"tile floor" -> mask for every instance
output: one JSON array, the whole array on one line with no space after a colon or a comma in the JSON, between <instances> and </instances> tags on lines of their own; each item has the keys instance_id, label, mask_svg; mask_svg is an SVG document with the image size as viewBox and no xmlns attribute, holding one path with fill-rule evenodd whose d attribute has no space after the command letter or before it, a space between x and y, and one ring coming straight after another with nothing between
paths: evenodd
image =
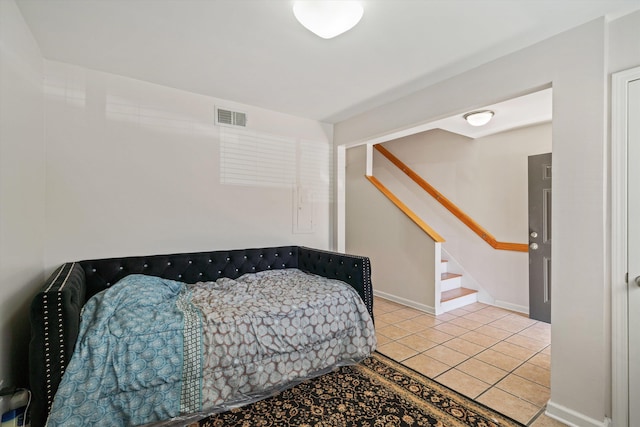
<instances>
[{"instance_id":1,"label":"tile floor","mask_svg":"<svg viewBox=\"0 0 640 427\"><path fill-rule=\"evenodd\" d=\"M537 427L555 427L564 425L544 415L544 409L550 394L550 325L530 319L519 314L481 303L477 303L437 316L432 315L377 297L374 301L374 312L378 342L378 351L431 378L528 426Z\"/></svg>"}]
</instances>

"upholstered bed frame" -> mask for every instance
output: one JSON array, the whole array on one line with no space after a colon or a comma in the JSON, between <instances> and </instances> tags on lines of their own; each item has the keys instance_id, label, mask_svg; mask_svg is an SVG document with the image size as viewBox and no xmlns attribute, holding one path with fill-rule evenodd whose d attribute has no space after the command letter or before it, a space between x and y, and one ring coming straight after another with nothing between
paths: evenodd
<instances>
[{"instance_id":1,"label":"upholstered bed frame","mask_svg":"<svg viewBox=\"0 0 640 427\"><path fill-rule=\"evenodd\" d=\"M303 271L346 282L355 288L365 303L369 312L373 318L373 301L369 258L295 246L266 248L145 256L91 260L66 263L53 273L35 297L31 306L31 337L29 353L30 383L32 394L32 426L36 427L44 425L62 376L73 352L78 333L81 309L90 297L114 284L128 274L145 274L190 283L201 281L213 281L221 277L236 278L244 274L272 269L297 268Z\"/></svg>"}]
</instances>

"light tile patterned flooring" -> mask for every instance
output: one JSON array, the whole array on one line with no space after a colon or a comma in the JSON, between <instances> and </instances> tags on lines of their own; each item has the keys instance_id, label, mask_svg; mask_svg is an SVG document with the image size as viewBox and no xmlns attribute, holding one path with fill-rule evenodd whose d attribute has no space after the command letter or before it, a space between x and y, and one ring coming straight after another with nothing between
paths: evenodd
<instances>
[{"instance_id":1,"label":"light tile patterned flooring","mask_svg":"<svg viewBox=\"0 0 640 427\"><path fill-rule=\"evenodd\" d=\"M431 378L526 425L536 427L555 427L564 425L544 415L544 409L550 395L550 325L530 319L519 314L481 303L476 303L438 316L434 316L375 296L374 312L378 345L378 351Z\"/></svg>"}]
</instances>

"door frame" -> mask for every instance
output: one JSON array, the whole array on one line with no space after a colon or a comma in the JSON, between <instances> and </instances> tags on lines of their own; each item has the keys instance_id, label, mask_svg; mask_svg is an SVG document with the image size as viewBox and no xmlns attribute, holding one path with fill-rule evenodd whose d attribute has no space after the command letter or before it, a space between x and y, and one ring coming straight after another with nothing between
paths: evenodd
<instances>
[{"instance_id":1,"label":"door frame","mask_svg":"<svg viewBox=\"0 0 640 427\"><path fill-rule=\"evenodd\" d=\"M628 270L627 259L627 147L628 103L627 88L629 83L640 78L640 66L612 74L611 139L612 143L611 162L611 309L612 335L612 419L614 427L624 427L629 425L629 388L628 335L628 288L625 278Z\"/></svg>"}]
</instances>

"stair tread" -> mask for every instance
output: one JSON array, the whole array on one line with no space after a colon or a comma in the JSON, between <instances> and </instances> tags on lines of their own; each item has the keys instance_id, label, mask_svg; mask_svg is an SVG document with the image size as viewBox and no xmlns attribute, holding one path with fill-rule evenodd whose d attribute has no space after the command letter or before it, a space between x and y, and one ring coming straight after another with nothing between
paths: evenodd
<instances>
[{"instance_id":1,"label":"stair tread","mask_svg":"<svg viewBox=\"0 0 640 427\"><path fill-rule=\"evenodd\" d=\"M452 279L458 277L462 277L462 274L452 273L446 272L448 273L442 273L441 276L441 280L445 280Z\"/></svg>"},{"instance_id":2,"label":"stair tread","mask_svg":"<svg viewBox=\"0 0 640 427\"><path fill-rule=\"evenodd\" d=\"M472 294L479 292L476 290L465 288L457 288L447 291L441 293L441 302L445 302L457 298Z\"/></svg>"}]
</instances>

